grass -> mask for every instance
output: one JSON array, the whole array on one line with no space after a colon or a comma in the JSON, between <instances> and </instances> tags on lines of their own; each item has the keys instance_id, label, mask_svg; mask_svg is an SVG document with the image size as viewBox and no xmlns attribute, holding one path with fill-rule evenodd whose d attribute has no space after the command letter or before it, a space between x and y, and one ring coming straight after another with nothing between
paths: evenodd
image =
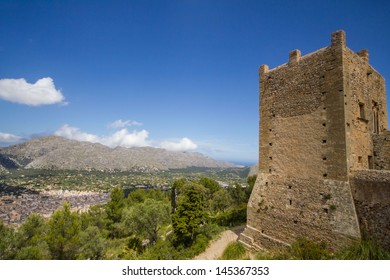
<instances>
[{"instance_id":1,"label":"grass","mask_svg":"<svg viewBox=\"0 0 390 280\"><path fill-rule=\"evenodd\" d=\"M329 250L323 242L319 244L303 238L301 238L292 243L290 247L279 248L266 252L257 252L254 258L258 260L390 260L390 252L384 249L374 241L370 240L364 240L352 243L347 246L336 251ZM249 259L249 253L241 243L235 242L229 244L225 250L221 259L226 260L242 260Z\"/></svg>"},{"instance_id":2,"label":"grass","mask_svg":"<svg viewBox=\"0 0 390 280\"><path fill-rule=\"evenodd\" d=\"M338 259L351 260L390 260L390 252L385 250L374 241L372 240L362 240L362 241L351 245L339 251L336 256Z\"/></svg>"},{"instance_id":3,"label":"grass","mask_svg":"<svg viewBox=\"0 0 390 280\"><path fill-rule=\"evenodd\" d=\"M249 255L246 249L241 243L237 242L230 242L224 251L220 259L225 260L240 260L249 259Z\"/></svg>"}]
</instances>

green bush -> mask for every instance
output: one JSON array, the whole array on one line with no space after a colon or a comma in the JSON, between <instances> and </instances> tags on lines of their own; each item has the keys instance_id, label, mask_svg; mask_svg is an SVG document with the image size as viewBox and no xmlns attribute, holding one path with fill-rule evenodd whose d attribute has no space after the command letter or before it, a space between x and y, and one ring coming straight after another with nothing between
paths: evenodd
<instances>
[{"instance_id":1,"label":"green bush","mask_svg":"<svg viewBox=\"0 0 390 280\"><path fill-rule=\"evenodd\" d=\"M230 209L218 215L212 219L213 222L221 226L231 227L246 223L247 215L247 206L248 205L244 204L237 208Z\"/></svg>"}]
</instances>

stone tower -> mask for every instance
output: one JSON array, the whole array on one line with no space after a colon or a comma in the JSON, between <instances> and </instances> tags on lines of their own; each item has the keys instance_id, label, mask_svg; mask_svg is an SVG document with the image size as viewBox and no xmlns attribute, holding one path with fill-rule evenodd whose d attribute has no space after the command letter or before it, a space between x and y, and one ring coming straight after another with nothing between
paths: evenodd
<instances>
[{"instance_id":1,"label":"stone tower","mask_svg":"<svg viewBox=\"0 0 390 280\"><path fill-rule=\"evenodd\" d=\"M260 132L259 171L257 180L248 205L247 227L239 240L252 248L266 249L282 245L288 245L297 238L304 237L318 242L324 241L331 247L339 247L349 240L359 240L366 233L378 240L386 247L390 247L390 171L384 170L390 168L390 134L387 130L387 116L385 82L382 76L369 64L368 51L363 50L356 53L346 47L346 36L344 30L332 33L331 45L304 56L297 49L289 53L289 62L272 69L263 64L259 69L260 87Z\"/></svg>"}]
</instances>

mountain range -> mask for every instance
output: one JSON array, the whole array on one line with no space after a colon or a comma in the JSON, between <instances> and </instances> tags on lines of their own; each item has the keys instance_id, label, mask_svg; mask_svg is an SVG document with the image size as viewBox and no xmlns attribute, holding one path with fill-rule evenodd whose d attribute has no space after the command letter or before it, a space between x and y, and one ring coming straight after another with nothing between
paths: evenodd
<instances>
[{"instance_id":1,"label":"mountain range","mask_svg":"<svg viewBox=\"0 0 390 280\"><path fill-rule=\"evenodd\" d=\"M221 162L217 161L202 154L194 152L181 152L169 151L164 149L149 147L138 147L128 148L122 147L110 148L101 144L71 140L57 136L47 136L49 137L36 138L23 143L7 147L0 148L0 172L9 169L21 168L44 169L91 170L101 170L108 171L112 170L129 171L151 171L175 169L193 167L227 168L235 166L231 163Z\"/></svg>"}]
</instances>

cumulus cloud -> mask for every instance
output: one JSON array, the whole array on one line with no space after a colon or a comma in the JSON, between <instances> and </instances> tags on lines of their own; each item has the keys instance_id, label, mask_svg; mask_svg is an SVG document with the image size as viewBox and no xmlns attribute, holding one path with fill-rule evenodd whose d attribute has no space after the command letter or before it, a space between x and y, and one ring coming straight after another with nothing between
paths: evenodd
<instances>
[{"instance_id":1,"label":"cumulus cloud","mask_svg":"<svg viewBox=\"0 0 390 280\"><path fill-rule=\"evenodd\" d=\"M22 137L17 136L12 134L6 133L4 133L0 132L0 142L5 143L10 143L17 142L23 139L22 138Z\"/></svg>"},{"instance_id":2,"label":"cumulus cloud","mask_svg":"<svg viewBox=\"0 0 390 280\"><path fill-rule=\"evenodd\" d=\"M52 78L47 77L38 80L33 84L28 83L25 79L0 79L0 98L11 102L33 106L56 104L57 103L66 104L65 99L60 90L56 89Z\"/></svg>"},{"instance_id":3,"label":"cumulus cloud","mask_svg":"<svg viewBox=\"0 0 390 280\"><path fill-rule=\"evenodd\" d=\"M150 146L147 139L149 135L148 131L145 130L129 132L126 128L117 131L109 136L100 136L88 133L83 132L78 128L70 126L66 124L63 126L54 133L55 135L64 137L69 139L81 141L85 141L95 143L100 143L107 146L112 147L122 146L123 147L135 147Z\"/></svg>"},{"instance_id":4,"label":"cumulus cloud","mask_svg":"<svg viewBox=\"0 0 390 280\"><path fill-rule=\"evenodd\" d=\"M143 123L131 120L125 120L119 119L109 124L108 127L117 129L119 128L123 128L133 126L142 126L143 124Z\"/></svg>"},{"instance_id":5,"label":"cumulus cloud","mask_svg":"<svg viewBox=\"0 0 390 280\"><path fill-rule=\"evenodd\" d=\"M147 139L149 135L148 131L144 130L138 131L134 131L131 133L126 129L124 128L107 137L104 137L101 139L101 143L110 147L122 146L123 147L138 147L149 146Z\"/></svg>"},{"instance_id":6,"label":"cumulus cloud","mask_svg":"<svg viewBox=\"0 0 390 280\"><path fill-rule=\"evenodd\" d=\"M80 141L85 141L95 143L99 143L113 148L119 146L130 148L131 147L139 147L152 146L151 141L148 140L149 136L149 132L146 130L141 130L139 131L135 130L131 132L124 128L118 130L111 134L107 136L101 136L84 132L79 129L80 128L70 126L66 123L53 134L64 137L68 139ZM159 145L157 144L158 147L168 150L173 151L187 151L196 149L198 145L188 138L185 137L177 142L171 141L164 141Z\"/></svg>"},{"instance_id":7,"label":"cumulus cloud","mask_svg":"<svg viewBox=\"0 0 390 280\"><path fill-rule=\"evenodd\" d=\"M91 134L83 132L78 128L69 126L68 124L65 124L53 134L64 137L68 139L74 140L91 142L96 143L100 142L100 138L98 136Z\"/></svg>"},{"instance_id":8,"label":"cumulus cloud","mask_svg":"<svg viewBox=\"0 0 390 280\"><path fill-rule=\"evenodd\" d=\"M184 137L178 142L166 141L162 142L160 146L165 149L167 150L176 151L184 151L193 150L197 148L198 146L193 141L188 138Z\"/></svg>"}]
</instances>

